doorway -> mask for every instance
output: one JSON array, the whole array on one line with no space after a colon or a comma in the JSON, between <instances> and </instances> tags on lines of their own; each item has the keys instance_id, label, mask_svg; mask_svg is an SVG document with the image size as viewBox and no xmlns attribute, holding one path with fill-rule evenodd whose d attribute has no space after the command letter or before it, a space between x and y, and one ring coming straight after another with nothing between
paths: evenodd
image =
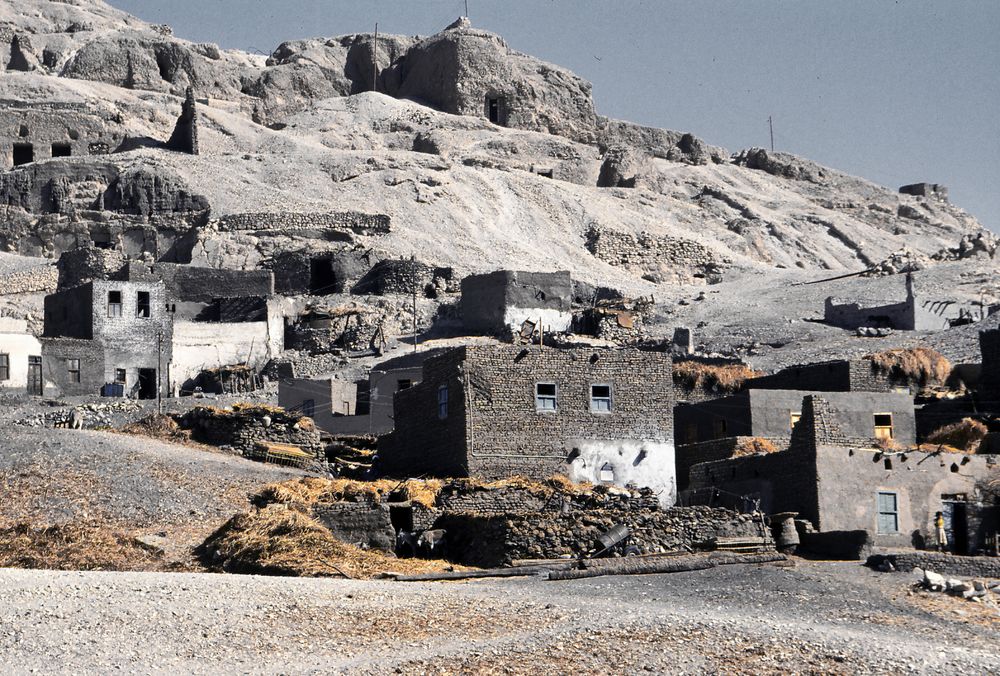
<instances>
[{"instance_id":1,"label":"doorway","mask_svg":"<svg viewBox=\"0 0 1000 676\"><path fill-rule=\"evenodd\" d=\"M43 396L42 360L41 356L28 356L27 394L34 396Z\"/></svg>"},{"instance_id":2,"label":"doorway","mask_svg":"<svg viewBox=\"0 0 1000 676\"><path fill-rule=\"evenodd\" d=\"M962 494L942 495L942 511L945 533L948 539L948 548L952 553L964 555L968 553L968 520L966 495Z\"/></svg>"},{"instance_id":3,"label":"doorway","mask_svg":"<svg viewBox=\"0 0 1000 676\"><path fill-rule=\"evenodd\" d=\"M140 368L138 371L138 399L155 399L157 395L156 369L146 368Z\"/></svg>"},{"instance_id":4,"label":"doorway","mask_svg":"<svg viewBox=\"0 0 1000 676\"><path fill-rule=\"evenodd\" d=\"M506 103L503 97L489 96L486 99L486 116L491 123L501 126L506 126Z\"/></svg>"},{"instance_id":5,"label":"doorway","mask_svg":"<svg viewBox=\"0 0 1000 676\"><path fill-rule=\"evenodd\" d=\"M33 144L18 143L13 145L13 166L18 166L30 163L34 161Z\"/></svg>"},{"instance_id":6,"label":"doorway","mask_svg":"<svg viewBox=\"0 0 1000 676\"><path fill-rule=\"evenodd\" d=\"M323 258L310 260L310 293L314 295L326 295L342 291L338 284L337 277L333 269L333 261L329 258Z\"/></svg>"}]
</instances>

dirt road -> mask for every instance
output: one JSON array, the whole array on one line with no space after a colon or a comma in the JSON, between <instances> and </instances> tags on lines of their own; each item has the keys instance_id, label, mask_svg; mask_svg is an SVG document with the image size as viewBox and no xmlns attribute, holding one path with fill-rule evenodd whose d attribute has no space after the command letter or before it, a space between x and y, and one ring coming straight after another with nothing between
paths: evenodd
<instances>
[{"instance_id":1,"label":"dirt road","mask_svg":"<svg viewBox=\"0 0 1000 676\"><path fill-rule=\"evenodd\" d=\"M982 673L1000 670L1000 621L995 608L949 599L939 608L922 595L909 593L909 576L874 573L855 564L800 563L794 568L739 566L659 576L605 578L568 582L527 579L421 584L154 573L92 573L0 570L0 661L17 672L246 673L615 673L645 671L661 673L754 673L823 672Z\"/></svg>"}]
</instances>

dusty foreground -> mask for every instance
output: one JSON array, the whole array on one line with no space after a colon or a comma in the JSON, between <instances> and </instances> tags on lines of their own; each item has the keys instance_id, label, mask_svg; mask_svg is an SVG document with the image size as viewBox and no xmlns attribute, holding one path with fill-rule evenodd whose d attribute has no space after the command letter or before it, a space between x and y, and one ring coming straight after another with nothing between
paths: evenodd
<instances>
[{"instance_id":1,"label":"dusty foreground","mask_svg":"<svg viewBox=\"0 0 1000 676\"><path fill-rule=\"evenodd\" d=\"M738 566L679 574L557 582L529 579L443 584L245 577L178 573L92 573L0 570L0 661L15 672L278 673L329 672L374 673L616 673L642 671L675 673L734 672L888 672L985 673L1000 670L1000 625L996 608L909 592L909 576L873 573L854 564L800 563L794 568Z\"/></svg>"}]
</instances>

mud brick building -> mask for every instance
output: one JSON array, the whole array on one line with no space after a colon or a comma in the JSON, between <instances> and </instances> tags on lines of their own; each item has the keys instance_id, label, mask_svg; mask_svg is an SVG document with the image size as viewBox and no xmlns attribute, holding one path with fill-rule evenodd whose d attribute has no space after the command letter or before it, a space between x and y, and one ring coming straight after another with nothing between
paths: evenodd
<instances>
[{"instance_id":1,"label":"mud brick building","mask_svg":"<svg viewBox=\"0 0 1000 676\"><path fill-rule=\"evenodd\" d=\"M849 360L835 360L788 367L773 374L750 379L745 382L744 389L805 390L820 392L879 392L908 391L907 384L894 382L886 373L879 371L870 359L853 359Z\"/></svg>"},{"instance_id":2,"label":"mud brick building","mask_svg":"<svg viewBox=\"0 0 1000 676\"><path fill-rule=\"evenodd\" d=\"M865 299L840 299L828 296L824 305L824 319L827 324L853 330L860 328L887 328L912 331L934 331L944 329L959 323L971 323L982 318L982 310L969 304L947 299L928 299L917 295L911 273L907 273L905 283L906 295L904 300L887 300L883 298Z\"/></svg>"},{"instance_id":3,"label":"mud brick building","mask_svg":"<svg viewBox=\"0 0 1000 676\"><path fill-rule=\"evenodd\" d=\"M669 354L634 350L578 349L474 345L452 350L425 361L421 383L395 394L395 431L380 440L377 468L385 475L500 478L518 475L541 479L559 473L576 480L610 484L647 486L659 492L660 502L672 505L675 497L672 366Z\"/></svg>"},{"instance_id":4,"label":"mud brick building","mask_svg":"<svg viewBox=\"0 0 1000 676\"><path fill-rule=\"evenodd\" d=\"M165 395L167 390L166 366L170 363L173 332L172 318L168 309L163 281L139 282L96 280L46 296L44 309L43 368L46 381L51 381L64 396L95 394L106 384L114 383L123 385L126 392L135 389L140 398L156 398L158 384Z\"/></svg>"},{"instance_id":5,"label":"mud brick building","mask_svg":"<svg viewBox=\"0 0 1000 676\"><path fill-rule=\"evenodd\" d=\"M982 491L983 482L997 473L997 457L992 455L934 454L915 451L883 452L864 440L852 437L841 425L842 416L821 396L811 395L804 398L802 416L794 429L789 450L694 464L690 471L691 490L719 490L757 498L764 513L795 512L821 532L864 531L876 547L932 547L935 541L934 515L939 510L945 514L949 543L955 553L973 553L983 548L986 537L997 529L997 509Z\"/></svg>"},{"instance_id":6,"label":"mud brick building","mask_svg":"<svg viewBox=\"0 0 1000 676\"><path fill-rule=\"evenodd\" d=\"M530 272L502 270L487 274L466 276L461 283L461 304L464 327L470 332L498 336L506 338L519 332L524 321L530 321L537 327L540 322L545 331L566 331L571 327L573 318L571 305L573 290L570 273L565 271L552 273Z\"/></svg>"}]
</instances>

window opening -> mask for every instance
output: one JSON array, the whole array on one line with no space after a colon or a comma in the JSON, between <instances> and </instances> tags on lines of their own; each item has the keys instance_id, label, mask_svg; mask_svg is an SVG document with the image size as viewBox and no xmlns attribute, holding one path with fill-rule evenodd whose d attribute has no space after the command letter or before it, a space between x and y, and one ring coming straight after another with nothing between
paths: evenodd
<instances>
[{"instance_id":1,"label":"window opening","mask_svg":"<svg viewBox=\"0 0 1000 676\"><path fill-rule=\"evenodd\" d=\"M397 382L397 390L400 391L408 389L412 387L412 380L408 379L398 379Z\"/></svg>"},{"instance_id":2,"label":"window opening","mask_svg":"<svg viewBox=\"0 0 1000 676\"><path fill-rule=\"evenodd\" d=\"M148 318L151 316L150 311L150 293L145 291L139 291L137 294L137 303L136 316L139 318Z\"/></svg>"},{"instance_id":3,"label":"window opening","mask_svg":"<svg viewBox=\"0 0 1000 676\"><path fill-rule=\"evenodd\" d=\"M801 418L801 412L790 412L790 429L793 430Z\"/></svg>"},{"instance_id":4,"label":"window opening","mask_svg":"<svg viewBox=\"0 0 1000 676\"><path fill-rule=\"evenodd\" d=\"M899 532L898 507L898 498L896 493L892 492L878 492L877 497L878 523L878 532L884 534L894 534Z\"/></svg>"},{"instance_id":5,"label":"window opening","mask_svg":"<svg viewBox=\"0 0 1000 676\"><path fill-rule=\"evenodd\" d=\"M536 383L535 402L537 412L552 412L557 410L557 385L554 383Z\"/></svg>"},{"instance_id":6,"label":"window opening","mask_svg":"<svg viewBox=\"0 0 1000 676\"><path fill-rule=\"evenodd\" d=\"M34 161L34 153L32 144L19 143L13 145L13 166L18 166L30 163Z\"/></svg>"},{"instance_id":7,"label":"window opening","mask_svg":"<svg viewBox=\"0 0 1000 676\"><path fill-rule=\"evenodd\" d=\"M596 384L598 385L591 385L591 412L604 413L611 412L612 408L612 394L610 385Z\"/></svg>"},{"instance_id":8,"label":"window opening","mask_svg":"<svg viewBox=\"0 0 1000 676\"><path fill-rule=\"evenodd\" d=\"M72 154L71 145L68 143L53 143L51 147L51 155L53 158L66 157L70 157Z\"/></svg>"},{"instance_id":9,"label":"window opening","mask_svg":"<svg viewBox=\"0 0 1000 676\"><path fill-rule=\"evenodd\" d=\"M885 470L891 470L893 467L892 462L890 458L885 458L883 462Z\"/></svg>"},{"instance_id":10,"label":"window opening","mask_svg":"<svg viewBox=\"0 0 1000 676\"><path fill-rule=\"evenodd\" d=\"M67 364L68 378L70 383L81 383L80 363L80 359L67 359Z\"/></svg>"},{"instance_id":11,"label":"window opening","mask_svg":"<svg viewBox=\"0 0 1000 676\"><path fill-rule=\"evenodd\" d=\"M127 381L126 369L120 368L115 368L115 383L125 385Z\"/></svg>"},{"instance_id":12,"label":"window opening","mask_svg":"<svg viewBox=\"0 0 1000 676\"><path fill-rule=\"evenodd\" d=\"M448 414L448 408L449 394L447 385L441 385L438 390L438 418L443 420L447 418Z\"/></svg>"},{"instance_id":13,"label":"window opening","mask_svg":"<svg viewBox=\"0 0 1000 676\"><path fill-rule=\"evenodd\" d=\"M121 291L109 291L107 301L107 311L108 317L113 318L122 317L122 295Z\"/></svg>"},{"instance_id":14,"label":"window opening","mask_svg":"<svg viewBox=\"0 0 1000 676\"><path fill-rule=\"evenodd\" d=\"M892 415L887 413L874 414L874 420L875 438L879 440L888 440L893 439L893 426Z\"/></svg>"},{"instance_id":15,"label":"window opening","mask_svg":"<svg viewBox=\"0 0 1000 676\"><path fill-rule=\"evenodd\" d=\"M10 359L8 354L0 354L0 381L5 381L10 379Z\"/></svg>"},{"instance_id":16,"label":"window opening","mask_svg":"<svg viewBox=\"0 0 1000 676\"><path fill-rule=\"evenodd\" d=\"M301 411L303 415L310 418L314 417L315 411L315 399L307 399L302 402Z\"/></svg>"},{"instance_id":17,"label":"window opening","mask_svg":"<svg viewBox=\"0 0 1000 676\"><path fill-rule=\"evenodd\" d=\"M724 418L716 417L713 421L713 429L715 438L725 438L727 431L727 422Z\"/></svg>"},{"instance_id":18,"label":"window opening","mask_svg":"<svg viewBox=\"0 0 1000 676\"><path fill-rule=\"evenodd\" d=\"M603 483L613 483L615 479L614 467L609 463L605 463L601 468L599 474L600 481Z\"/></svg>"}]
</instances>

